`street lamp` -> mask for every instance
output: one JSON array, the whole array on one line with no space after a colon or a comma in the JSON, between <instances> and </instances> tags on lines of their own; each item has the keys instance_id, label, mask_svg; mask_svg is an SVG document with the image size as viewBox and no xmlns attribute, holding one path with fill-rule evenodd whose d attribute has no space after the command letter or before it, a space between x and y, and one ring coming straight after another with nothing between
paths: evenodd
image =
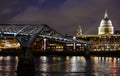
<instances>
[{"instance_id":1,"label":"street lamp","mask_svg":"<svg viewBox=\"0 0 120 76\"><path fill-rule=\"evenodd\" d=\"M46 43L47 39L45 38L42 40L44 41L43 45L43 49L46 50Z\"/></svg>"},{"instance_id":2,"label":"street lamp","mask_svg":"<svg viewBox=\"0 0 120 76\"><path fill-rule=\"evenodd\" d=\"M76 39L76 36L73 37L74 42L73 45L73 49L76 50L76 41L75 43Z\"/></svg>"}]
</instances>

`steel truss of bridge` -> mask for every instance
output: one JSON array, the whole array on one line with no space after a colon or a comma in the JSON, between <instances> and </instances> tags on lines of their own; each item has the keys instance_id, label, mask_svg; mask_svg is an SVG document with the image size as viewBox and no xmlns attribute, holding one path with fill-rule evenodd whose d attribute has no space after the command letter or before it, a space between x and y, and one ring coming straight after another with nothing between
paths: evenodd
<instances>
[{"instance_id":1,"label":"steel truss of bridge","mask_svg":"<svg viewBox=\"0 0 120 76\"><path fill-rule=\"evenodd\" d=\"M78 45L75 45L74 46L75 42L76 44L80 44L84 46L88 45L89 44L91 43L80 40L75 40L71 38L67 38L62 34L58 32L49 26L45 24L0 24L0 38L3 39L12 38L16 38L22 47L23 46L31 46L37 37L38 38L42 38L44 41L44 39L51 40L57 42L61 42L67 44L73 44L72 47L73 45L74 50L76 48L74 47ZM24 40L27 40L27 42L25 45Z\"/></svg>"}]
</instances>

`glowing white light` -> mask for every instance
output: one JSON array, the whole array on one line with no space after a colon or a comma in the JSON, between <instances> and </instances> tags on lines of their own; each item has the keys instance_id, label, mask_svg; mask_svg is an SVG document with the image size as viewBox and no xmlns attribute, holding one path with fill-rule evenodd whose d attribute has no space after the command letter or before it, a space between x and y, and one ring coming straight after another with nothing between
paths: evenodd
<instances>
[{"instance_id":1,"label":"glowing white light","mask_svg":"<svg viewBox=\"0 0 120 76\"><path fill-rule=\"evenodd\" d=\"M44 39L44 42L43 49L46 50L46 39Z\"/></svg>"},{"instance_id":2,"label":"glowing white light","mask_svg":"<svg viewBox=\"0 0 120 76\"><path fill-rule=\"evenodd\" d=\"M0 55L0 62L3 58L2 55L1 57Z\"/></svg>"},{"instance_id":3,"label":"glowing white light","mask_svg":"<svg viewBox=\"0 0 120 76\"><path fill-rule=\"evenodd\" d=\"M76 40L76 37L74 35L73 40Z\"/></svg>"},{"instance_id":4,"label":"glowing white light","mask_svg":"<svg viewBox=\"0 0 120 76\"><path fill-rule=\"evenodd\" d=\"M47 62L47 57L45 56L41 56L40 58L43 62Z\"/></svg>"}]
</instances>

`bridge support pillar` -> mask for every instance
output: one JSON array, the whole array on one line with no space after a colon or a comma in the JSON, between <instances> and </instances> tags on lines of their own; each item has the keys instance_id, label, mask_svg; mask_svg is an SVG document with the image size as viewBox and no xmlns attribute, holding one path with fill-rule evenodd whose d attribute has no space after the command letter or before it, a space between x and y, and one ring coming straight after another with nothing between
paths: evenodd
<instances>
[{"instance_id":1,"label":"bridge support pillar","mask_svg":"<svg viewBox=\"0 0 120 76\"><path fill-rule=\"evenodd\" d=\"M35 37L30 36L26 36L24 37L16 37L17 41L21 44L21 48L19 58L17 69L17 73L18 75L16 76L34 76L35 72L34 59L32 53L32 45L35 39L33 38Z\"/></svg>"},{"instance_id":2,"label":"bridge support pillar","mask_svg":"<svg viewBox=\"0 0 120 76\"><path fill-rule=\"evenodd\" d=\"M32 53L32 47L26 47L28 46L24 47L21 47L21 52L19 56L19 60L17 69L17 73L18 75L16 76L26 76L24 75L28 76L26 75L30 76L34 76L35 72L34 59Z\"/></svg>"},{"instance_id":3,"label":"bridge support pillar","mask_svg":"<svg viewBox=\"0 0 120 76\"><path fill-rule=\"evenodd\" d=\"M32 45L40 33L41 33L42 29L39 29L35 34L22 37L21 35L21 37L16 35L15 36L18 41L21 45L21 53L20 53L18 65L17 70L18 76L34 76L35 72L34 59L32 53Z\"/></svg>"}]
</instances>

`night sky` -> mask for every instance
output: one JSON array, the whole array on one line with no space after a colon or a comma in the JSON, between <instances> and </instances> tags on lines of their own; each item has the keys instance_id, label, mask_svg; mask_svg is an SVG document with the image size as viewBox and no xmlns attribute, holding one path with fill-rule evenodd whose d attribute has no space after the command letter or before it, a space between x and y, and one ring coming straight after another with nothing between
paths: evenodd
<instances>
[{"instance_id":1,"label":"night sky","mask_svg":"<svg viewBox=\"0 0 120 76\"><path fill-rule=\"evenodd\" d=\"M100 22L104 15L105 10L107 9L108 11L109 16L112 21L115 30L120 30L120 0L1 0L0 5L0 23L13 23L24 24L22 23L28 24L26 23L33 24L46 24L50 26L59 32L63 33L61 34L75 35L77 31L76 30L78 26L80 24L83 30L83 34L97 34L98 29Z\"/></svg>"}]
</instances>

